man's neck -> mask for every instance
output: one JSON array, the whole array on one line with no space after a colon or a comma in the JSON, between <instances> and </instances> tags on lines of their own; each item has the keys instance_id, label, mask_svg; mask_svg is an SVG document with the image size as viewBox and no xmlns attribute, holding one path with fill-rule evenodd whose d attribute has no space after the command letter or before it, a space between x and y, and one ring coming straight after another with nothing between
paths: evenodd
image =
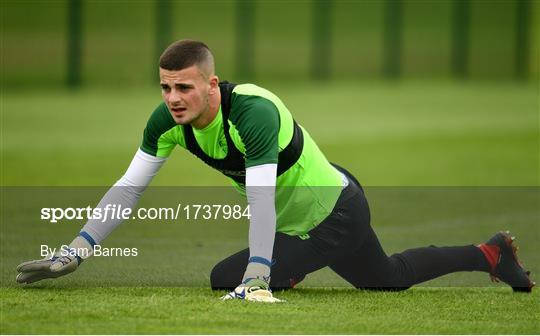
<instances>
[{"instance_id":1,"label":"man's neck","mask_svg":"<svg viewBox=\"0 0 540 336\"><path fill-rule=\"evenodd\" d=\"M219 87L216 91L216 94L209 96L209 107L207 112L191 124L191 126L197 129L202 129L209 125L215 118L219 110L221 103L221 93Z\"/></svg>"}]
</instances>

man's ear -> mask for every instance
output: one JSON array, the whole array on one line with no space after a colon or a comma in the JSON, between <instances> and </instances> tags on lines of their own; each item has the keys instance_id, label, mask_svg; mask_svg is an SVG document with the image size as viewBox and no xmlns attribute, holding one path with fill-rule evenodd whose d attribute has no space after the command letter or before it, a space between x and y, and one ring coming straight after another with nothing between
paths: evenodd
<instances>
[{"instance_id":1,"label":"man's ear","mask_svg":"<svg viewBox=\"0 0 540 336\"><path fill-rule=\"evenodd\" d=\"M209 81L210 87L209 94L212 95L216 93L216 90L219 90L219 79L216 75L210 77L210 83Z\"/></svg>"}]
</instances>

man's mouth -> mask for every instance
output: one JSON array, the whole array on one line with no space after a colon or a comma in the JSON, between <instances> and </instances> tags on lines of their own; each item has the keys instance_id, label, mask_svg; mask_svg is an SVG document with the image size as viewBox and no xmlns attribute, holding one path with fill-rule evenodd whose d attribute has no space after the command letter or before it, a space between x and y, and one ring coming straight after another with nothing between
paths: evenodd
<instances>
[{"instance_id":1,"label":"man's mouth","mask_svg":"<svg viewBox=\"0 0 540 336\"><path fill-rule=\"evenodd\" d=\"M179 114L185 111L186 110L188 109L184 107L172 107L171 110L174 114Z\"/></svg>"}]
</instances>

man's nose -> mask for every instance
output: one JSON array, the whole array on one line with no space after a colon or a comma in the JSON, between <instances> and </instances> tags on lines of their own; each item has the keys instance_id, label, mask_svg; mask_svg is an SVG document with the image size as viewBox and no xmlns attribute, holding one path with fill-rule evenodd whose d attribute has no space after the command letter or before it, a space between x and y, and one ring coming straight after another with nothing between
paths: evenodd
<instances>
[{"instance_id":1,"label":"man's nose","mask_svg":"<svg viewBox=\"0 0 540 336\"><path fill-rule=\"evenodd\" d=\"M169 99L170 103L180 103L182 99L181 96L180 92L176 90L171 90L170 94L169 95Z\"/></svg>"}]
</instances>

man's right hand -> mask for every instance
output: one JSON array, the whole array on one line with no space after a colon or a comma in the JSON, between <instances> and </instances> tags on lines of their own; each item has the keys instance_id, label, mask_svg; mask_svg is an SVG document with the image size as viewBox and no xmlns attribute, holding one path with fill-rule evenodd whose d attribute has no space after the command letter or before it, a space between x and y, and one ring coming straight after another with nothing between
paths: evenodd
<instances>
[{"instance_id":1,"label":"man's right hand","mask_svg":"<svg viewBox=\"0 0 540 336\"><path fill-rule=\"evenodd\" d=\"M83 260L74 254L66 250L62 250L51 257L39 260L35 260L22 263L16 267L19 273L16 278L17 283L28 284L39 281L43 279L59 277L70 273L76 270L79 264Z\"/></svg>"},{"instance_id":2,"label":"man's right hand","mask_svg":"<svg viewBox=\"0 0 540 336\"><path fill-rule=\"evenodd\" d=\"M250 279L236 287L236 289L221 298L221 300L226 300L237 299L249 301L265 302L270 303L283 302L285 301L273 297L272 293L267 282L260 279L253 278L255 279Z\"/></svg>"}]
</instances>

